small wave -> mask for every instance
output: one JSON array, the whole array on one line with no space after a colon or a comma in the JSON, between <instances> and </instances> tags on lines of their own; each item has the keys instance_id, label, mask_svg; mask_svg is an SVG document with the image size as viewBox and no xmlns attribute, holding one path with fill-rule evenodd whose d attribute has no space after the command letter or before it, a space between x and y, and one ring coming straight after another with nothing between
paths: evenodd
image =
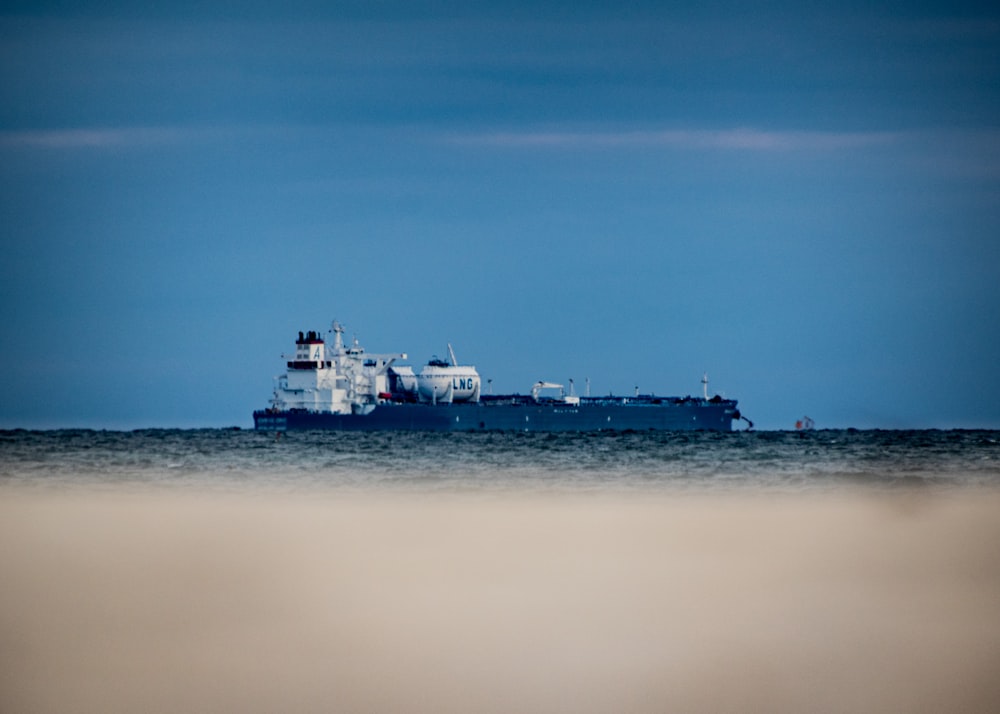
<instances>
[{"instance_id":1,"label":"small wave","mask_svg":"<svg viewBox=\"0 0 1000 714\"><path fill-rule=\"evenodd\" d=\"M277 439L274 434L244 430L214 429L199 430L147 429L124 432L73 429L54 431L0 430L0 483L161 483L167 474L182 476L183 483L273 487L308 482L334 488L395 485L410 488L512 489L537 488L597 489L746 488L809 490L857 487L1000 486L1000 432L957 430L897 431L824 430L804 432L598 432L586 434L485 433L408 433L290 432Z\"/></svg>"}]
</instances>

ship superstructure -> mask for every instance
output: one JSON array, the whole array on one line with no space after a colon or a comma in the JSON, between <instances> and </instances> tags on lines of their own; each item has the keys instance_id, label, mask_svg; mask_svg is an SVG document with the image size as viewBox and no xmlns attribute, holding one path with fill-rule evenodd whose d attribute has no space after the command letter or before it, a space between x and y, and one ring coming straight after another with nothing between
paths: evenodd
<instances>
[{"instance_id":1,"label":"ship superstructure","mask_svg":"<svg viewBox=\"0 0 1000 714\"><path fill-rule=\"evenodd\" d=\"M389 368L397 359L406 360L407 354L369 354L355 340L349 348L344 346L342 336L345 329L335 321L332 326L333 344L329 347L317 331L300 332L295 344L294 358L287 361L287 373L278 378L272 401L272 408L281 411L288 410L335 414L351 414L364 413L389 396Z\"/></svg>"},{"instance_id":2,"label":"ship superstructure","mask_svg":"<svg viewBox=\"0 0 1000 714\"><path fill-rule=\"evenodd\" d=\"M407 359L407 353L368 354L355 339L349 347L344 346L342 325L335 321L331 328L331 345L316 331L300 332L285 374L277 378L270 408L254 412L255 427L260 430L319 429L365 430L424 430L443 431L466 430L578 431L644 429L731 431L733 421L742 418L735 400L707 396L707 376L703 380L705 397L659 397L650 395L590 397L581 397L574 394L572 380L568 395L562 385L539 380L528 394L482 395L481 378L475 366L459 364L449 343L449 361L434 357L418 372L399 362Z\"/></svg>"}]
</instances>

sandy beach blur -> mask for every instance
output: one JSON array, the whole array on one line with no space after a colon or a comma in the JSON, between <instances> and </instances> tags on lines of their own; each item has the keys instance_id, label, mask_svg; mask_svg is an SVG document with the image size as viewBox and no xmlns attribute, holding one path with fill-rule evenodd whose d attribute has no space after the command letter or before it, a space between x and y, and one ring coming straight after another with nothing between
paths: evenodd
<instances>
[{"instance_id":1,"label":"sandy beach blur","mask_svg":"<svg viewBox=\"0 0 1000 714\"><path fill-rule=\"evenodd\" d=\"M141 493L6 490L0 496L0 712L1000 712L1000 494L980 490L798 496L772 494L536 495L226 495L168 491Z\"/></svg>"}]
</instances>

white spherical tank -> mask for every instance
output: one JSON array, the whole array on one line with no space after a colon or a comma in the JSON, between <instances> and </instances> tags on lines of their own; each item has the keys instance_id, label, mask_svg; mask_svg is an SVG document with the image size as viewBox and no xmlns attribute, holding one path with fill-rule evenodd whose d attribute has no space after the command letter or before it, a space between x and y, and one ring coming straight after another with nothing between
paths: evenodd
<instances>
[{"instance_id":1,"label":"white spherical tank","mask_svg":"<svg viewBox=\"0 0 1000 714\"><path fill-rule=\"evenodd\" d=\"M433 360L425 366L417 377L418 388L421 399L434 402L478 402L480 395L480 378L474 366L451 365L442 361Z\"/></svg>"}]
</instances>

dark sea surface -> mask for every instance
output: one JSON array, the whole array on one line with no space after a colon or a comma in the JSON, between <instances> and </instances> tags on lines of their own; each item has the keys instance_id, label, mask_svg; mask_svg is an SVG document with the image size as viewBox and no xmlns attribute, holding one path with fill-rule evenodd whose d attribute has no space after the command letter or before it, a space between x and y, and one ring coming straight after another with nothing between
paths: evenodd
<instances>
[{"instance_id":1,"label":"dark sea surface","mask_svg":"<svg viewBox=\"0 0 1000 714\"><path fill-rule=\"evenodd\" d=\"M151 430L123 431L80 430L0 431L0 488L16 485L35 487L173 486L221 490L256 489L286 491L325 489L428 491L596 491L756 489L796 492L834 490L858 486L880 489L902 486L1000 487L1000 430L846 430L733 432L544 434L500 433L398 433L292 432L279 435L248 430Z\"/></svg>"}]
</instances>

